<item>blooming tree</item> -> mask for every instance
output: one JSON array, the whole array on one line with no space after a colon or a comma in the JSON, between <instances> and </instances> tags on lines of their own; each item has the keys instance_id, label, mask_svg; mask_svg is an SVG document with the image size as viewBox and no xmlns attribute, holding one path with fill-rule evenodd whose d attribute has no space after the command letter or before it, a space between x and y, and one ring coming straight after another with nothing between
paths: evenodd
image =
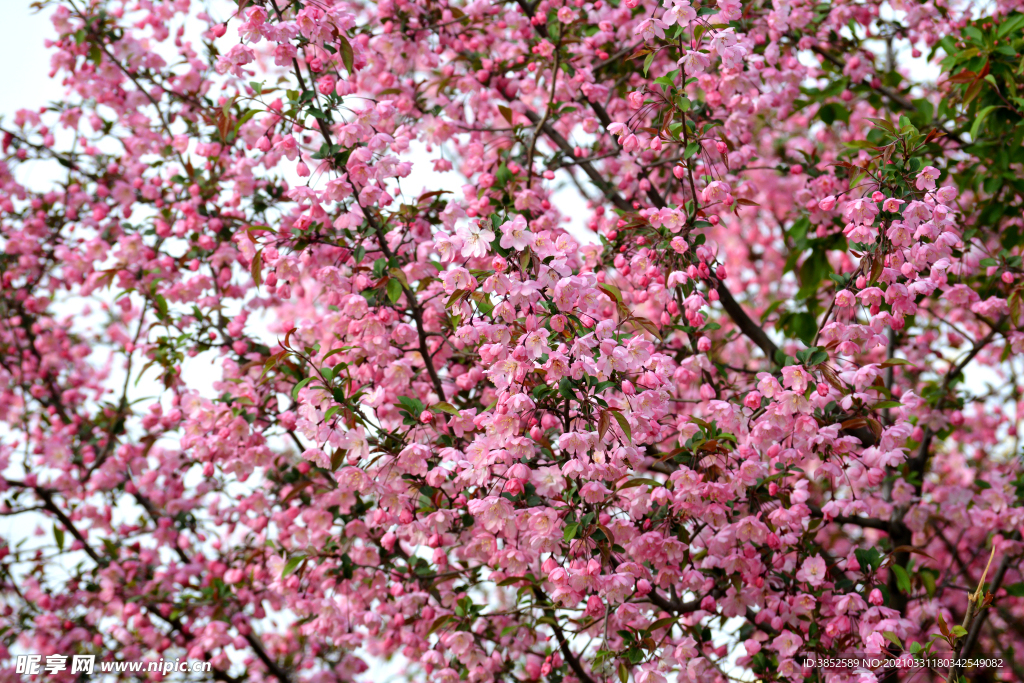
<instances>
[{"instance_id":1,"label":"blooming tree","mask_svg":"<svg viewBox=\"0 0 1024 683\"><path fill-rule=\"evenodd\" d=\"M246 0L202 6L188 0L42 0L53 21L51 74L67 87L63 101L4 121L0 200L0 516L39 531L0 543L0 652L5 680L17 680L15 653L94 654L102 661L187 658L211 661L214 680L371 681L374 660L396 657L411 680L626 682L905 678L1024 680L1020 351L1024 231L1024 15L1020 3L758 0L473 0ZM818 670L805 661L852 653L904 658L992 658L1003 666ZM212 395L188 384L181 364L199 355L216 359ZM436 177L465 180L457 193L430 187ZM134 387L142 377L159 388L144 399ZM46 187L29 170L56 169Z\"/></svg>"}]
</instances>

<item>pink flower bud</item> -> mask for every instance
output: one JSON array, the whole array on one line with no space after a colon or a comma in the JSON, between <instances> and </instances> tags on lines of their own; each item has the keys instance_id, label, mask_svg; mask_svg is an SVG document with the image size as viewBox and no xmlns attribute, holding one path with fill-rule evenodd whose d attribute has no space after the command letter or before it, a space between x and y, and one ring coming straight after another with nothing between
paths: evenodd
<instances>
[{"instance_id":1,"label":"pink flower bud","mask_svg":"<svg viewBox=\"0 0 1024 683\"><path fill-rule=\"evenodd\" d=\"M836 197L830 195L818 202L818 207L825 211L831 211L835 207L837 202Z\"/></svg>"},{"instance_id":2,"label":"pink flower bud","mask_svg":"<svg viewBox=\"0 0 1024 683\"><path fill-rule=\"evenodd\" d=\"M628 396L632 396L636 394L634 386L631 382L627 380L623 380L621 384L621 389L623 393Z\"/></svg>"},{"instance_id":3,"label":"pink flower bud","mask_svg":"<svg viewBox=\"0 0 1024 683\"><path fill-rule=\"evenodd\" d=\"M881 592L878 588L873 588L869 595L868 602L875 606L880 606L884 604L883 596Z\"/></svg>"}]
</instances>

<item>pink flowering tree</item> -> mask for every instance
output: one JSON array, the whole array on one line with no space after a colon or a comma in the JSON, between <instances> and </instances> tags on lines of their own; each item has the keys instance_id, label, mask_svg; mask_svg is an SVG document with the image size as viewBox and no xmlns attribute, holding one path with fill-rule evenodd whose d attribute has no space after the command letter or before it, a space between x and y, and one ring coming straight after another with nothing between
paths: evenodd
<instances>
[{"instance_id":1,"label":"pink flowering tree","mask_svg":"<svg viewBox=\"0 0 1024 683\"><path fill-rule=\"evenodd\" d=\"M1021 311L1024 186L1024 15L1020 3L763 0L377 0L245 0L205 5L187 0L41 0L53 20L51 75L67 87L61 102L2 121L0 186L0 496L0 678L26 680L14 667L17 653L96 655L98 661L205 660L219 681L374 681L385 658L413 681L637 682L754 680L1024 680L1024 630ZM807 660L865 654L903 661L876 667L821 669ZM202 357L212 391L195 385L182 367ZM79 681L69 667L41 675Z\"/></svg>"}]
</instances>

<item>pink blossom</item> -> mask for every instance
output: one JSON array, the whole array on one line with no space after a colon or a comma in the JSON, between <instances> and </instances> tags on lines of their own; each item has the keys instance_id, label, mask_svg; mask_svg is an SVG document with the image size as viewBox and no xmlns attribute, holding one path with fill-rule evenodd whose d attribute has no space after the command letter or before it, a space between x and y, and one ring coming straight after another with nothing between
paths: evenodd
<instances>
[{"instance_id":1,"label":"pink blossom","mask_svg":"<svg viewBox=\"0 0 1024 683\"><path fill-rule=\"evenodd\" d=\"M814 587L821 585L825 578L827 568L824 560L820 555L816 555L805 559L796 575L797 581L803 581Z\"/></svg>"},{"instance_id":2,"label":"pink blossom","mask_svg":"<svg viewBox=\"0 0 1024 683\"><path fill-rule=\"evenodd\" d=\"M915 184L918 190L930 190L935 188L935 182L939 177L940 173L937 169L931 166L925 166L918 174Z\"/></svg>"},{"instance_id":3,"label":"pink blossom","mask_svg":"<svg viewBox=\"0 0 1024 683\"><path fill-rule=\"evenodd\" d=\"M776 650L781 657L792 657L798 650L804 641L797 635L788 630L784 630L781 634L776 637L772 640L772 648Z\"/></svg>"}]
</instances>

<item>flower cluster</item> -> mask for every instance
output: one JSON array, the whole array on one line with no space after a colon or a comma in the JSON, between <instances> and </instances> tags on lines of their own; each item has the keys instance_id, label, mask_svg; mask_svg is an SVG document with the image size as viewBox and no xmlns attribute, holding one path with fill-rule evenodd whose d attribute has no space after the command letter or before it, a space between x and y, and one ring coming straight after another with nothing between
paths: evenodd
<instances>
[{"instance_id":1,"label":"flower cluster","mask_svg":"<svg viewBox=\"0 0 1024 683\"><path fill-rule=\"evenodd\" d=\"M20 651L211 660L214 678L319 682L370 679L376 659L396 658L410 680L720 681L742 674L797 681L813 674L804 655L978 653L1007 656L1022 649L1024 481L1019 453L1022 219L979 210L1003 190L961 180L964 167L984 161L967 144L1018 110L977 112L922 85L920 94L875 50L878 34L909 48L954 51L980 8L741 0L475 2L270 0L200 10L186 2L48 0L54 26L52 73L67 85L66 100L4 123L0 172L0 515L38 522L39 542L0 541L0 663ZM993 10L1011 53L1024 43L1024 17L1005 1ZM34 185L26 169L44 160L60 170L51 188ZM891 671L822 672L825 677L869 683ZM140 396L141 379L159 396Z\"/></svg>"}]
</instances>

